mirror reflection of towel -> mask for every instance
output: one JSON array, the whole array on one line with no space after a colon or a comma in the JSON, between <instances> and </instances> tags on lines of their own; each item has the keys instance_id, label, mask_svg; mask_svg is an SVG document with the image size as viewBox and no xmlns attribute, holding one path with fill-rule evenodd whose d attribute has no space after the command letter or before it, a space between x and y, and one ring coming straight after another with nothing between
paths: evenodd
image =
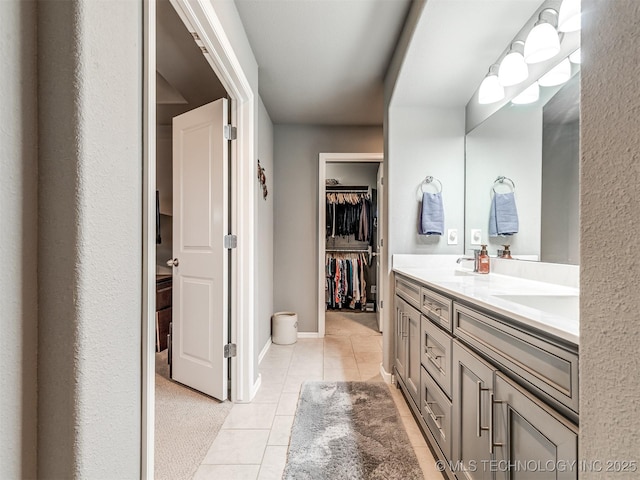
<instances>
[{"instance_id":1,"label":"mirror reflection of towel","mask_svg":"<svg viewBox=\"0 0 640 480\"><path fill-rule=\"evenodd\" d=\"M444 229L444 212L441 192L436 193L423 193L423 197L421 205L421 209L419 227L419 234L424 235L443 235Z\"/></svg>"},{"instance_id":2,"label":"mirror reflection of towel","mask_svg":"<svg viewBox=\"0 0 640 480\"><path fill-rule=\"evenodd\" d=\"M515 200L515 196L513 192L507 193L495 193L492 199L490 210L489 227L489 237L495 237L500 235L507 236L518 233L519 226L518 215Z\"/></svg>"}]
</instances>

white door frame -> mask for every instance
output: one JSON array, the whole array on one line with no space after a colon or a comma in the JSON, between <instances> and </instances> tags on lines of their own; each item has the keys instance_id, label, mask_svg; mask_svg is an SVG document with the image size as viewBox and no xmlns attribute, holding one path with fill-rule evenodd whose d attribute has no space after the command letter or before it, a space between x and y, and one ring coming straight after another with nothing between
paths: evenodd
<instances>
[{"instance_id":1,"label":"white door frame","mask_svg":"<svg viewBox=\"0 0 640 480\"><path fill-rule=\"evenodd\" d=\"M374 163L378 162L382 165L384 161L384 157L382 153L319 153L319 184L318 209L319 213L318 220L318 284L317 306L318 316L318 337L322 339L325 335L325 306L324 302L325 294L325 253L326 246L325 242L326 232L326 163Z\"/></svg>"},{"instance_id":2,"label":"white door frame","mask_svg":"<svg viewBox=\"0 0 640 480\"><path fill-rule=\"evenodd\" d=\"M170 0L189 31L197 33L199 39L198 44L206 49L205 57L229 95L231 103L231 122L237 129L237 140L232 142L230 187L231 191L231 231L238 236L237 248L232 250L230 314L230 341L237 344L237 356L231 360L231 401L236 402L249 402L259 386L259 380L254 384L254 227L255 124L257 93L253 91L211 2L207 0ZM142 365L141 478L154 479L154 473L155 341L155 235L156 114L155 97L156 13L155 0L143 0L144 9L143 106L143 260Z\"/></svg>"}]
</instances>

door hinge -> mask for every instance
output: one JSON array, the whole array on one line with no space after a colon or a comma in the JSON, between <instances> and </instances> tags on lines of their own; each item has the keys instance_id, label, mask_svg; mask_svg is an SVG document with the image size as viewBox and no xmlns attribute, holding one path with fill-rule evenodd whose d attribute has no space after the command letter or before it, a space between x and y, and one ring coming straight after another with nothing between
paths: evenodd
<instances>
[{"instance_id":1,"label":"door hinge","mask_svg":"<svg viewBox=\"0 0 640 480\"><path fill-rule=\"evenodd\" d=\"M382 238L380 240L380 247L383 247L384 246L384 242Z\"/></svg>"},{"instance_id":2,"label":"door hinge","mask_svg":"<svg viewBox=\"0 0 640 480\"><path fill-rule=\"evenodd\" d=\"M237 136L237 128L229 124L224 126L224 138L227 140L236 140Z\"/></svg>"},{"instance_id":3,"label":"door hinge","mask_svg":"<svg viewBox=\"0 0 640 480\"><path fill-rule=\"evenodd\" d=\"M380 181L381 185L384 185L384 177L381 177Z\"/></svg>"},{"instance_id":4,"label":"door hinge","mask_svg":"<svg viewBox=\"0 0 640 480\"><path fill-rule=\"evenodd\" d=\"M380 309L383 309L383 303L385 302L381 301L380 302Z\"/></svg>"},{"instance_id":5,"label":"door hinge","mask_svg":"<svg viewBox=\"0 0 640 480\"><path fill-rule=\"evenodd\" d=\"M237 353L237 345L232 343L231 343L224 345L224 358L228 358L235 357Z\"/></svg>"},{"instance_id":6,"label":"door hinge","mask_svg":"<svg viewBox=\"0 0 640 480\"><path fill-rule=\"evenodd\" d=\"M230 235L225 235L224 240L224 248L229 249L235 249L237 246L237 237L236 235L228 234Z\"/></svg>"}]
</instances>

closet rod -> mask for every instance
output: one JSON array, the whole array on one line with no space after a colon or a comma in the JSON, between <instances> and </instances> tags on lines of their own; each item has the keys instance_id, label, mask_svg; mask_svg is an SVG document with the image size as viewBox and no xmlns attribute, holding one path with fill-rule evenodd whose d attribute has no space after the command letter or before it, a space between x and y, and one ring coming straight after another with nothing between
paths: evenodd
<instances>
[{"instance_id":1,"label":"closet rod","mask_svg":"<svg viewBox=\"0 0 640 480\"><path fill-rule=\"evenodd\" d=\"M359 248L328 248L324 250L328 253L333 252L354 253L371 253L371 247L369 247L365 249Z\"/></svg>"},{"instance_id":2,"label":"closet rod","mask_svg":"<svg viewBox=\"0 0 640 480\"><path fill-rule=\"evenodd\" d=\"M329 193L369 193L372 187L362 186L326 186L326 192Z\"/></svg>"}]
</instances>

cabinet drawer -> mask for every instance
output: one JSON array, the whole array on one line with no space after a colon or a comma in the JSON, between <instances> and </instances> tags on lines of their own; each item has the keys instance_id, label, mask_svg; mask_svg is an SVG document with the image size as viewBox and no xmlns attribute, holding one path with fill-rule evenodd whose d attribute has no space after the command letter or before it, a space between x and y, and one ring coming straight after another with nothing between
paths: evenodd
<instances>
[{"instance_id":1,"label":"cabinet drawer","mask_svg":"<svg viewBox=\"0 0 640 480\"><path fill-rule=\"evenodd\" d=\"M421 323L421 362L424 367L431 375L449 397L451 397L452 375L451 362L452 356L452 337L432 323L426 317L422 316Z\"/></svg>"},{"instance_id":2,"label":"cabinet drawer","mask_svg":"<svg viewBox=\"0 0 640 480\"><path fill-rule=\"evenodd\" d=\"M395 286L395 293L400 296L410 304L416 308L416 309L420 310L421 294L421 286L401 277L396 277Z\"/></svg>"},{"instance_id":3,"label":"cabinet drawer","mask_svg":"<svg viewBox=\"0 0 640 480\"><path fill-rule=\"evenodd\" d=\"M425 422L439 445L446 458L451 458L451 445L452 403L443 393L423 367L421 370L421 383L420 410Z\"/></svg>"},{"instance_id":4,"label":"cabinet drawer","mask_svg":"<svg viewBox=\"0 0 640 480\"><path fill-rule=\"evenodd\" d=\"M537 392L545 398L558 402L573 412L578 413L578 355L533 334L519 329L469 308L456 303L454 307L454 335L476 348L492 360L508 369L531 384Z\"/></svg>"},{"instance_id":5,"label":"cabinet drawer","mask_svg":"<svg viewBox=\"0 0 640 480\"><path fill-rule=\"evenodd\" d=\"M439 325L446 330L450 332L452 331L452 301L447 298L424 287L421 290L421 309L422 313L435 323Z\"/></svg>"},{"instance_id":6,"label":"cabinet drawer","mask_svg":"<svg viewBox=\"0 0 640 480\"><path fill-rule=\"evenodd\" d=\"M167 286L158 286L156 290L156 311L158 311L171 306L172 304L172 285L170 284Z\"/></svg>"}]
</instances>

